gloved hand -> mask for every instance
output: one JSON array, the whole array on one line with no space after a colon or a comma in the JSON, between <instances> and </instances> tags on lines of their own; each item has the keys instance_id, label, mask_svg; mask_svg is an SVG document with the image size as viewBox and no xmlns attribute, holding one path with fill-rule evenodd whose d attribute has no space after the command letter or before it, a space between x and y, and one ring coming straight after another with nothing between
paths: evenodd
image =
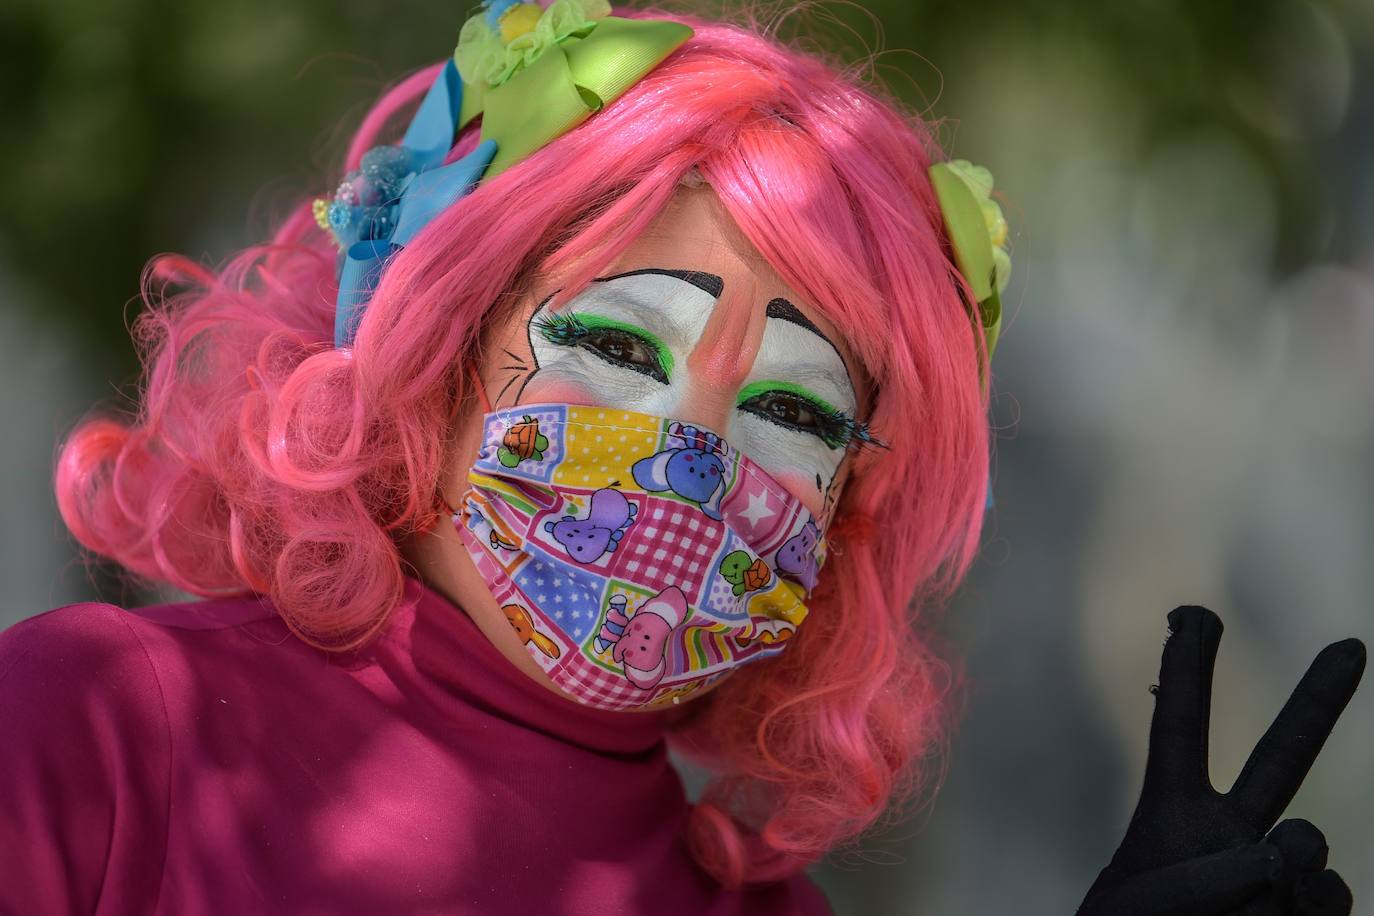
<instances>
[{"instance_id":1,"label":"gloved hand","mask_svg":"<svg viewBox=\"0 0 1374 916\"><path fill-rule=\"evenodd\" d=\"M1317 657L1252 753L1231 790L1223 795L1211 786L1206 763L1213 668L1223 627L1217 615L1202 607L1179 607L1168 615L1170 634L1164 646L1142 793L1121 845L1088 892L1077 916L1348 916L1352 905L1351 892L1337 873L1326 868L1327 847L1321 832L1304 820L1288 820L1273 826L1296 792L1363 675L1366 658L1364 643L1352 638L1328 646Z\"/></svg>"}]
</instances>

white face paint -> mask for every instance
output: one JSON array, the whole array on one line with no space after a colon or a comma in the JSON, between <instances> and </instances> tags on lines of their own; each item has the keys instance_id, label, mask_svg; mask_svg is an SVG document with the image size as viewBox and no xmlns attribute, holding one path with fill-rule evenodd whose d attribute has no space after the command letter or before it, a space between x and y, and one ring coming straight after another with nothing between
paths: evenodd
<instances>
[{"instance_id":1,"label":"white face paint","mask_svg":"<svg viewBox=\"0 0 1374 916\"><path fill-rule=\"evenodd\" d=\"M770 306L761 346L739 395L740 406L734 412L727 440L740 443L750 457L777 476L797 474L826 492L846 452L844 444L827 443L812 427L831 428L835 421L828 419L837 413L853 419L857 411L857 397L844 363L836 349L792 304L776 299ZM815 417L811 422L797 412Z\"/></svg>"},{"instance_id":2,"label":"white face paint","mask_svg":"<svg viewBox=\"0 0 1374 916\"><path fill-rule=\"evenodd\" d=\"M666 417L681 416L692 385L688 357L701 338L720 289L720 279L708 274L670 273L649 270L597 281L554 313L542 304L531 318L528 330L535 367L517 400L523 403L544 399L554 392L573 391L593 402ZM834 435L858 409L854 388L838 350L791 304L779 299L770 302L760 349L740 391L727 428L716 431L773 475L827 491L847 449Z\"/></svg>"}]
</instances>

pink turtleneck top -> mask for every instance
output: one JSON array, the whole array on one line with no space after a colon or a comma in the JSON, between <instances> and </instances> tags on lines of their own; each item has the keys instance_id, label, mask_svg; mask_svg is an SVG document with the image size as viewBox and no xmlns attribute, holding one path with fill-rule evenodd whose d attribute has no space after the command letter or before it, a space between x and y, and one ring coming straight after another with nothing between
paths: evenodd
<instances>
[{"instance_id":1,"label":"pink turtleneck top","mask_svg":"<svg viewBox=\"0 0 1374 916\"><path fill-rule=\"evenodd\" d=\"M253 597L175 604L131 610L91 603L68 606L19 623L0 635L0 913L230 914L830 914L825 897L806 877L737 892L724 891L693 864L679 836L689 805L665 751L663 713L618 713L582 707L537 685L500 654L465 613L414 580L381 636L358 652L332 657L293 638L271 608Z\"/></svg>"}]
</instances>

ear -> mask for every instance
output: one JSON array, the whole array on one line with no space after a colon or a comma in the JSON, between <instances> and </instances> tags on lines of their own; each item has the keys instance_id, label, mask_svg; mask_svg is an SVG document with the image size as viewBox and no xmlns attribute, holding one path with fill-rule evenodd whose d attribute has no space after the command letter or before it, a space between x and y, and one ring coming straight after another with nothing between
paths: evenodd
<instances>
[{"instance_id":1,"label":"ear","mask_svg":"<svg viewBox=\"0 0 1374 916\"><path fill-rule=\"evenodd\" d=\"M531 632L533 633L533 640L540 650L548 657L552 659L556 659L560 657L561 653L559 646L543 634L536 630Z\"/></svg>"},{"instance_id":2,"label":"ear","mask_svg":"<svg viewBox=\"0 0 1374 916\"><path fill-rule=\"evenodd\" d=\"M685 595L678 586L670 586L641 606L640 613L655 613L669 624L670 629L676 628L686 619L688 612L688 607Z\"/></svg>"},{"instance_id":3,"label":"ear","mask_svg":"<svg viewBox=\"0 0 1374 916\"><path fill-rule=\"evenodd\" d=\"M646 491L655 492L661 492L669 489L666 473L668 462L674 455L674 451L662 451L648 458L641 459L632 466L632 474L636 483Z\"/></svg>"}]
</instances>

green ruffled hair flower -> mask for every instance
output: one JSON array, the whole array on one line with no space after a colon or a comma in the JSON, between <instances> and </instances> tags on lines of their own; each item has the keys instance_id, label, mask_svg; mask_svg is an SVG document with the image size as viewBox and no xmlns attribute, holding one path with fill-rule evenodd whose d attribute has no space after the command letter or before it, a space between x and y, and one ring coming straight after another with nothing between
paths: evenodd
<instances>
[{"instance_id":1,"label":"green ruffled hair flower","mask_svg":"<svg viewBox=\"0 0 1374 916\"><path fill-rule=\"evenodd\" d=\"M967 160L960 159L947 162L951 171L960 178L973 194L980 208L993 247L994 281L996 290L1000 292L1005 289L1009 281L1011 270L1011 261L1007 248L1008 226L1000 207L990 196L994 186L993 176L987 168L976 165Z\"/></svg>"},{"instance_id":2,"label":"green ruffled hair flower","mask_svg":"<svg viewBox=\"0 0 1374 916\"><path fill-rule=\"evenodd\" d=\"M499 86L538 58L549 48L570 37L584 38L595 28L597 21L609 15L612 10L607 0L555 0L546 9L537 4L510 0L490 0L479 12L466 21L460 32L455 59L460 74L466 83L482 82L491 87Z\"/></svg>"}]
</instances>

